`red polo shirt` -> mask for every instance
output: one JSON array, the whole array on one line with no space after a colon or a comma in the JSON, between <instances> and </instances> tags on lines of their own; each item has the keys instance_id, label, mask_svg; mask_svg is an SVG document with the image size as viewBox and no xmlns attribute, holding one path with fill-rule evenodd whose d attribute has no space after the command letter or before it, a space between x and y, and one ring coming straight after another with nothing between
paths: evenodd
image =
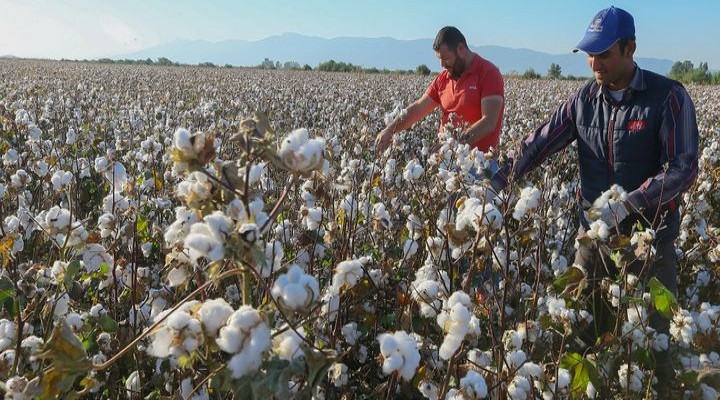
<instances>
[{"instance_id":1,"label":"red polo shirt","mask_svg":"<svg viewBox=\"0 0 720 400\"><path fill-rule=\"evenodd\" d=\"M439 103L442 109L441 130L448 121L451 113L455 114L454 122L457 127L458 122L466 127L471 125L482 118L481 103L482 98L494 95L504 96L504 87L502 75L496 66L478 55L474 55L471 65L460 77L457 81L452 80L447 70L442 71L433 81L427 89L426 94L437 103ZM487 136L472 145L482 151L486 151L491 147L497 148L499 140L504 111L504 102L495 129Z\"/></svg>"}]
</instances>

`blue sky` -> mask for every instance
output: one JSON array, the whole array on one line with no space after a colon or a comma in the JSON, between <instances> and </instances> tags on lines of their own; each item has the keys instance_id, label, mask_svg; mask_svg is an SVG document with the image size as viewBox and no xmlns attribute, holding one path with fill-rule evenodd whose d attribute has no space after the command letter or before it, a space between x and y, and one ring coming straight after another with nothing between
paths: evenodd
<instances>
[{"instance_id":1,"label":"blue sky","mask_svg":"<svg viewBox=\"0 0 720 400\"><path fill-rule=\"evenodd\" d=\"M89 0L0 0L4 18L0 26L0 55L9 54L25 57L64 58L96 58L131 52L178 39L201 39L211 41L234 39L257 40L287 32L331 38L342 36L373 37L392 37L400 39L432 38L440 27L453 24L463 31L471 45L496 45L537 50L554 54L568 53L580 39L592 15L611 4L625 9L635 16L638 43L637 57L650 57L708 62L713 69L720 69L720 25L717 21L720 14L720 1L641 0L605 2L585 0L505 0L501 1L455 0L448 2L428 2L417 0L375 0L361 1L327 0L201 1L179 0L135 0L113 1Z\"/></svg>"}]
</instances>

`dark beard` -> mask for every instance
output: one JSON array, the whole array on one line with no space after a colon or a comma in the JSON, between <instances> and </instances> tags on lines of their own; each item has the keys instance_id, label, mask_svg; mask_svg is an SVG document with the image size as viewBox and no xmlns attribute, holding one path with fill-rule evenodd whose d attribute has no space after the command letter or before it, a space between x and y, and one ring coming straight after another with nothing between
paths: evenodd
<instances>
[{"instance_id":1,"label":"dark beard","mask_svg":"<svg viewBox=\"0 0 720 400\"><path fill-rule=\"evenodd\" d=\"M463 59L461 63L457 63L460 60L456 60L456 63L450 72L450 75L451 79L456 81L460 78L463 73L465 69L465 62Z\"/></svg>"}]
</instances>

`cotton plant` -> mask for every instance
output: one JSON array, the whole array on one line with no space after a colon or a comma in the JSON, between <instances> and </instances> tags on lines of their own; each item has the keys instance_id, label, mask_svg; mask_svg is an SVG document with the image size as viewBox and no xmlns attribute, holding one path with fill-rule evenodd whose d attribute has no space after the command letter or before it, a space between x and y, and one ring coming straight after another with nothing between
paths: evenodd
<instances>
[{"instance_id":1,"label":"cotton plant","mask_svg":"<svg viewBox=\"0 0 720 400\"><path fill-rule=\"evenodd\" d=\"M437 323L445 333L445 337L440 348L440 357L448 361L460 347L469 329L469 324L471 317L471 312L469 308L471 307L470 297L465 292L459 291L455 291L443 304L442 312L437 315Z\"/></svg>"},{"instance_id":2,"label":"cotton plant","mask_svg":"<svg viewBox=\"0 0 720 400\"><path fill-rule=\"evenodd\" d=\"M103 156L95 158L94 165L95 170L103 176L112 186L116 191L122 191L125 185L128 181L127 169L120 161L113 161Z\"/></svg>"},{"instance_id":3,"label":"cotton plant","mask_svg":"<svg viewBox=\"0 0 720 400\"><path fill-rule=\"evenodd\" d=\"M586 214L589 219L595 221L603 221L608 227L613 227L626 218L630 212L625 205L628 199L628 194L621 186L614 184L607 190L602 193L593 203L591 208Z\"/></svg>"},{"instance_id":4,"label":"cotton plant","mask_svg":"<svg viewBox=\"0 0 720 400\"><path fill-rule=\"evenodd\" d=\"M418 350L416 340L403 331L397 331L391 334L387 333L379 335L377 339L380 344L380 350L383 360L382 370L385 375L389 375L396 372L406 381L411 381L416 372L420 362L420 354Z\"/></svg>"},{"instance_id":5,"label":"cotton plant","mask_svg":"<svg viewBox=\"0 0 720 400\"><path fill-rule=\"evenodd\" d=\"M38 224L37 229L43 231L58 247L73 246L82 246L87 239L89 234L82 222L78 221L71 213L68 209L58 206L54 206L47 210L43 210L36 216L35 220Z\"/></svg>"},{"instance_id":6,"label":"cotton plant","mask_svg":"<svg viewBox=\"0 0 720 400\"><path fill-rule=\"evenodd\" d=\"M211 214L203 218L203 222L198 222L192 225L189 232L184 241L184 245L189 254L190 259L194 262L202 256L210 261L217 261L223 259L225 254L225 243L233 227L233 221L221 211L216 211Z\"/></svg>"},{"instance_id":7,"label":"cotton plant","mask_svg":"<svg viewBox=\"0 0 720 400\"><path fill-rule=\"evenodd\" d=\"M481 399L485 398L489 395L487 384L483 376L479 373L473 370L468 370L465 376L459 380L459 392L462 393L462 398L471 399ZM456 395L458 394L452 393Z\"/></svg>"},{"instance_id":8,"label":"cotton plant","mask_svg":"<svg viewBox=\"0 0 720 400\"><path fill-rule=\"evenodd\" d=\"M308 129L301 128L295 130L290 133L282 140L280 148L277 154L283 164L291 171L301 173L306 173L312 171L321 169L324 162L325 140L322 138L316 138L310 139Z\"/></svg>"},{"instance_id":9,"label":"cotton plant","mask_svg":"<svg viewBox=\"0 0 720 400\"><path fill-rule=\"evenodd\" d=\"M630 364L625 363L621 364L617 373L618 377L618 381L622 389L628 392L633 392L637 393L642 391L644 388L644 375L642 370L634 363Z\"/></svg>"},{"instance_id":10,"label":"cotton plant","mask_svg":"<svg viewBox=\"0 0 720 400\"><path fill-rule=\"evenodd\" d=\"M51 178L51 183L54 190L59 191L68 188L73 180L73 176L72 172L60 170L54 172Z\"/></svg>"},{"instance_id":11,"label":"cotton plant","mask_svg":"<svg viewBox=\"0 0 720 400\"><path fill-rule=\"evenodd\" d=\"M403 172L403 178L408 182L412 182L417 180L421 177L424 172L424 169L420 163L415 159L408 161Z\"/></svg>"},{"instance_id":12,"label":"cotton plant","mask_svg":"<svg viewBox=\"0 0 720 400\"><path fill-rule=\"evenodd\" d=\"M319 300L320 293L319 284L316 278L305 273L297 264L293 264L288 268L288 272L279 276L275 281L271 290L271 294L276 300L281 308L294 311L308 310L311 304Z\"/></svg>"},{"instance_id":13,"label":"cotton plant","mask_svg":"<svg viewBox=\"0 0 720 400\"><path fill-rule=\"evenodd\" d=\"M438 400L439 396L439 390L438 384L430 380L426 379L421 381L418 385L418 391L423 395L425 399L432 400Z\"/></svg>"},{"instance_id":14,"label":"cotton plant","mask_svg":"<svg viewBox=\"0 0 720 400\"><path fill-rule=\"evenodd\" d=\"M259 368L262 362L263 354L271 348L270 330L262 315L250 306L244 305L230 315L225 326L219 329L219 334L215 341L221 350L232 355L227 366L234 378L238 378L255 371Z\"/></svg>"},{"instance_id":15,"label":"cotton plant","mask_svg":"<svg viewBox=\"0 0 720 400\"><path fill-rule=\"evenodd\" d=\"M290 326L286 324L283 324L274 331L272 342L272 348L274 353L281 359L290 361L304 355L301 345L306 339L306 331L301 327L294 329Z\"/></svg>"},{"instance_id":16,"label":"cotton plant","mask_svg":"<svg viewBox=\"0 0 720 400\"><path fill-rule=\"evenodd\" d=\"M512 216L515 220L520 220L525 217L529 213L531 213L539 207L542 193L537 187L526 187L521 189L520 196L515 204Z\"/></svg>"},{"instance_id":17,"label":"cotton plant","mask_svg":"<svg viewBox=\"0 0 720 400\"><path fill-rule=\"evenodd\" d=\"M366 256L357 259L353 259L340 262L335 268L335 272L332 278L332 283L330 287L331 291L337 294L340 294L342 289L347 289L351 288L357 284L364 273L363 266L370 262L370 258Z\"/></svg>"},{"instance_id":18,"label":"cotton plant","mask_svg":"<svg viewBox=\"0 0 720 400\"><path fill-rule=\"evenodd\" d=\"M480 199L476 198L469 198L462 202L460 206L456 217L455 224L457 230L463 230L467 228L471 228L476 231L480 231L483 226L496 230L502 225L503 221L502 214L493 204L487 203Z\"/></svg>"},{"instance_id":19,"label":"cotton plant","mask_svg":"<svg viewBox=\"0 0 720 400\"><path fill-rule=\"evenodd\" d=\"M691 346L695 335L697 332L697 327L694 319L692 315L688 310L680 309L674 315L671 321L670 328L670 333L674 340L682 347L686 348Z\"/></svg>"},{"instance_id":20,"label":"cotton plant","mask_svg":"<svg viewBox=\"0 0 720 400\"><path fill-rule=\"evenodd\" d=\"M173 170L178 173L195 170L212 159L215 155L214 134L199 131L192 133L187 128L178 128L174 133L171 151L171 155L173 162Z\"/></svg>"},{"instance_id":21,"label":"cotton plant","mask_svg":"<svg viewBox=\"0 0 720 400\"><path fill-rule=\"evenodd\" d=\"M210 82L204 74L185 74L178 70L123 66L139 83L151 75L155 90L105 79L89 64L81 68L25 62L8 64L7 76L14 84L0 88L4 117L1 129L18 134L5 137L1 152L0 200L3 212L0 260L10 260L0 280L26 299L22 312L34 336L23 334L21 354L14 354L18 341L10 337L1 362L17 361L17 369L1 379L12 384L13 393L27 391L40 368L53 368L54 360L32 360L55 324L38 323L40 314L66 324L88 347L87 360L99 370L86 376L102 383L86 391L88 398L110 393L140 396L156 391L159 396L207 397L211 379L214 393L228 397L230 388L214 386L216 376L235 385L242 379L261 385L283 365L301 366L303 352L315 345L335 374L319 373L315 388L308 388L306 377L294 376L283 382L294 396L370 396L382 384L390 396L407 397L468 397L460 381L471 367L494 389L490 397L528 398L532 395L563 398L568 394L551 366L561 357L554 346L538 354L546 339L559 343L558 323L586 324L586 296L546 295L551 284L572 268L577 170L567 155L526 177L542 194L543 209L526 208L522 238L511 215L524 195L516 185L517 201L496 200L482 174L491 159L517 158L513 151L542 114L548 114L576 88L577 82L556 81L530 86L509 78L503 146L486 155L455 140L460 127L447 127L434 154L438 115L419 121L410 133L395 134L390 160L376 160L369 152L387 107L373 100L379 90L391 90L394 103L423 90L427 82L416 76L385 77L359 82L357 77L325 75L321 85L305 85L315 80L310 74L299 82L283 71L216 70ZM671 337L644 328L651 301L643 298L644 311L628 314L640 295L624 282L607 281L602 294L615 305L621 321L617 335L633 346L612 347L622 358L628 349L660 350L677 346L678 374L690 369L717 368L719 355L710 347L717 335L712 270L718 259L717 180L719 130L711 125L720 111L716 90L706 86L689 88L698 109L702 150L697 183L678 200L684 216L676 248L686 267L678 282L679 303L689 312L677 321ZM451 293L459 288L449 278L476 238L481 241L474 257L491 259L500 280L486 280L475 290L461 357L449 362L440 357L440 348L448 333L434 323ZM259 366L233 379L242 361L227 365L239 352L215 351L222 329L242 302L258 311L268 329L269 346L259 355ZM146 352L155 337L148 328L197 288L194 307L184 311L202 327L193 337L187 327L177 330L172 338L200 340L195 353L183 350L176 369L173 361L145 355L129 370L123 360L135 352ZM418 380L406 385L398 372L380 373L384 361L376 335L411 329L426 335L421 339L410 333L420 352ZM294 263L319 281L318 295L301 314L278 308L271 289ZM313 170L289 172L277 153L288 135L274 135L270 126L309 127L306 143L323 137L324 149L320 157L306 157ZM232 221L224 238L223 257L214 262L203 254L193 261L186 240L194 225L202 226L218 210ZM74 222L81 222L88 235L85 241L70 237L64 250L38 229L37 216L55 206L70 211ZM601 372L602 386L587 385L587 397L624 395L618 374ZM261 103L278 119L247 130L241 118ZM629 238L637 256L653 255L651 233L646 229ZM615 220L595 225L595 239L612 244ZM475 200L491 205L457 220L462 203L448 194L464 196L467 209ZM130 342L123 333L128 327L143 339L115 358ZM43 81L42 92L32 89L38 72L59 78ZM369 255L374 261L360 266L340 263L358 258L355 254ZM310 154L286 143L287 157ZM93 331L112 327L109 318L121 324L119 332ZM462 364L452 380L445 377L457 360ZM483 333L488 329L497 333L493 344ZM32 304L40 304L43 313L30 313ZM509 207L506 221L495 218ZM236 329L248 339L252 329ZM167 329L167 319L154 328ZM643 392L650 383L645 373ZM361 375L368 384L356 384Z\"/></svg>"}]
</instances>

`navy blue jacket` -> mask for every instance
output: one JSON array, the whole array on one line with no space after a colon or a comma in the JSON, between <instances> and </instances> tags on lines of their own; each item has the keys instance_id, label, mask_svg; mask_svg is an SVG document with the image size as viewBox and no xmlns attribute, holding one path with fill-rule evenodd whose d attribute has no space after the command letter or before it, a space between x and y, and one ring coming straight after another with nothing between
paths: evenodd
<instances>
[{"instance_id":1,"label":"navy blue jacket","mask_svg":"<svg viewBox=\"0 0 720 400\"><path fill-rule=\"evenodd\" d=\"M665 227L657 232L658 239L675 239L679 230L679 214L676 204L679 195L690 187L698 172L698 131L694 106L685 88L676 81L637 67L634 76L620 101L615 101L603 86L592 80L571 97L556 111L551 119L539 128L522 143L515 162L496 173L491 184L497 190L505 188L510 173L516 179L541 164L544 159L577 140L577 146L581 184L579 199L585 205L591 203L613 184L619 184L629 193L628 200L635 210L642 210L632 215L623 225L629 227L638 219L657 229L661 218ZM588 229L588 222L581 217L581 224Z\"/></svg>"}]
</instances>

